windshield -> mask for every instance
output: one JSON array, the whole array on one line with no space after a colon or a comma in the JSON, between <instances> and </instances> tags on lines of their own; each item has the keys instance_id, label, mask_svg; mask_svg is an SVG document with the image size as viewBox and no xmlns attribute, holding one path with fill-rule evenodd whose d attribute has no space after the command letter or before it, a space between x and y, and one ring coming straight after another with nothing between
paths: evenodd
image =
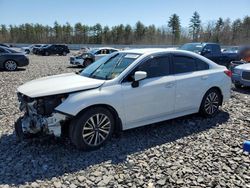
<instances>
[{"instance_id":1,"label":"windshield","mask_svg":"<svg viewBox=\"0 0 250 188\"><path fill-rule=\"evenodd\" d=\"M99 79L108 80L113 79L119 75L132 63L140 56L139 54L129 53L114 53L116 54L111 54L104 57L95 62L89 66L81 72L81 75L84 76L91 78L95 78Z\"/></svg>"},{"instance_id":2,"label":"windshield","mask_svg":"<svg viewBox=\"0 0 250 188\"><path fill-rule=\"evenodd\" d=\"M205 46L203 44L199 44L196 43L192 44L185 44L179 48L182 50L185 50L193 52L197 52L195 53L200 52L201 52L203 47Z\"/></svg>"}]
</instances>

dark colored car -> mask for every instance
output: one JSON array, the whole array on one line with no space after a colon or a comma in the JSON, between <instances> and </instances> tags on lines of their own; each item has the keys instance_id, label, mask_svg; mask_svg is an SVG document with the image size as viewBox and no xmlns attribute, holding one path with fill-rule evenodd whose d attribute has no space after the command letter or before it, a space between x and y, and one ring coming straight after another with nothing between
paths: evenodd
<instances>
[{"instance_id":1,"label":"dark colored car","mask_svg":"<svg viewBox=\"0 0 250 188\"><path fill-rule=\"evenodd\" d=\"M50 44L37 44L34 48L33 46L32 53L34 54L38 54L39 50L43 47L45 47L49 45Z\"/></svg>"},{"instance_id":2,"label":"dark colored car","mask_svg":"<svg viewBox=\"0 0 250 188\"><path fill-rule=\"evenodd\" d=\"M180 47L181 50L185 50L194 52L199 54L211 60L220 65L222 65L228 67L229 67L230 63L231 62L240 60L238 53L223 53L222 54L220 45L216 43L187 43Z\"/></svg>"},{"instance_id":3,"label":"dark colored car","mask_svg":"<svg viewBox=\"0 0 250 188\"><path fill-rule=\"evenodd\" d=\"M67 46L66 45L58 44L51 44L53 45L49 45L45 47L43 47L38 50L38 54L47 56L50 55L54 55L58 54L59 55L63 55L65 56L70 52Z\"/></svg>"},{"instance_id":4,"label":"dark colored car","mask_svg":"<svg viewBox=\"0 0 250 188\"><path fill-rule=\"evenodd\" d=\"M2 68L8 71L13 71L17 69L17 67L21 67L26 66L29 64L29 60L23 53L15 51L15 50L8 48L4 47L0 47L0 68Z\"/></svg>"},{"instance_id":5,"label":"dark colored car","mask_svg":"<svg viewBox=\"0 0 250 188\"><path fill-rule=\"evenodd\" d=\"M6 44L2 43L0 43L0 47L4 47L9 48L10 46Z\"/></svg>"}]
</instances>

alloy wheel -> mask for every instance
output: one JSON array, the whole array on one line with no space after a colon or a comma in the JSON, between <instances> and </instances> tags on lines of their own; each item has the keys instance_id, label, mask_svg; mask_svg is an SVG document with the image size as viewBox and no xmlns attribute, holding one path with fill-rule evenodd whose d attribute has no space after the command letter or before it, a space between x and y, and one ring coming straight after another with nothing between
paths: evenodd
<instances>
[{"instance_id":1,"label":"alloy wheel","mask_svg":"<svg viewBox=\"0 0 250 188\"><path fill-rule=\"evenodd\" d=\"M82 134L84 142L90 146L97 146L101 144L106 140L110 133L111 129L111 122L108 116L104 114L99 113L90 117L86 122L83 127Z\"/></svg>"},{"instance_id":2,"label":"alloy wheel","mask_svg":"<svg viewBox=\"0 0 250 188\"><path fill-rule=\"evenodd\" d=\"M5 69L9 71L13 71L17 69L17 65L15 61L11 60L9 60L5 62Z\"/></svg>"},{"instance_id":3,"label":"alloy wheel","mask_svg":"<svg viewBox=\"0 0 250 188\"><path fill-rule=\"evenodd\" d=\"M219 97L217 93L213 92L211 92L207 97L205 101L205 106L204 106L206 113L210 114L211 115L213 114L218 110L219 106Z\"/></svg>"}]
</instances>

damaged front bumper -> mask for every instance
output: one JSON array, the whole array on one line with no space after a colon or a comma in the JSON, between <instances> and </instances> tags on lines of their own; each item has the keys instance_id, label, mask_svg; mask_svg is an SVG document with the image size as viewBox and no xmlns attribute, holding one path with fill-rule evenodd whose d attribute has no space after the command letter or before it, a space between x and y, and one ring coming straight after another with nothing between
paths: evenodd
<instances>
[{"instance_id":1,"label":"damaged front bumper","mask_svg":"<svg viewBox=\"0 0 250 188\"><path fill-rule=\"evenodd\" d=\"M52 134L57 137L60 137L62 134L62 126L66 121L69 117L66 115L59 112L57 112L53 109L58 105L58 99L56 103L48 99L46 102L49 103L44 105L44 100L42 99L30 99L27 97L23 96L19 94L18 98L20 103L20 110L25 113L24 114L20 121L19 121L23 134L38 134L36 133ZM52 99L55 101L55 98ZM47 105L49 104L50 106Z\"/></svg>"}]
</instances>

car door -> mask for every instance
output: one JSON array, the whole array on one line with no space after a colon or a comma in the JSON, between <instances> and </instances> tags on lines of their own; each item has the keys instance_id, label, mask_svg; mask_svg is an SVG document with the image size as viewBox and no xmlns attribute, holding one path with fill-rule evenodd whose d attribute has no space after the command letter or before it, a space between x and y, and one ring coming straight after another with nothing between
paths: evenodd
<instances>
[{"instance_id":1,"label":"car door","mask_svg":"<svg viewBox=\"0 0 250 188\"><path fill-rule=\"evenodd\" d=\"M131 128L162 120L167 115L171 114L174 110L175 94L175 80L173 75L170 75L170 55L162 55L160 56L151 57L143 62L134 69L127 77L122 83L122 97L126 119L126 127ZM135 71L143 71L147 72L147 78L143 80L139 81L139 86L133 88L132 85L131 78L134 74Z\"/></svg>"},{"instance_id":2,"label":"car door","mask_svg":"<svg viewBox=\"0 0 250 188\"><path fill-rule=\"evenodd\" d=\"M0 67L1 67L5 66L3 65L5 60L6 60L6 57L5 59L4 54L6 54L6 50L0 47Z\"/></svg>"},{"instance_id":3,"label":"car door","mask_svg":"<svg viewBox=\"0 0 250 188\"><path fill-rule=\"evenodd\" d=\"M209 76L208 68L209 70L209 65L201 60L196 58L181 54L174 54L172 59L173 61L173 72L175 76L176 84L175 112L177 113L181 113L187 111L195 111L199 109L200 103L204 94L208 87L207 80L208 80L210 75Z\"/></svg>"}]
</instances>

